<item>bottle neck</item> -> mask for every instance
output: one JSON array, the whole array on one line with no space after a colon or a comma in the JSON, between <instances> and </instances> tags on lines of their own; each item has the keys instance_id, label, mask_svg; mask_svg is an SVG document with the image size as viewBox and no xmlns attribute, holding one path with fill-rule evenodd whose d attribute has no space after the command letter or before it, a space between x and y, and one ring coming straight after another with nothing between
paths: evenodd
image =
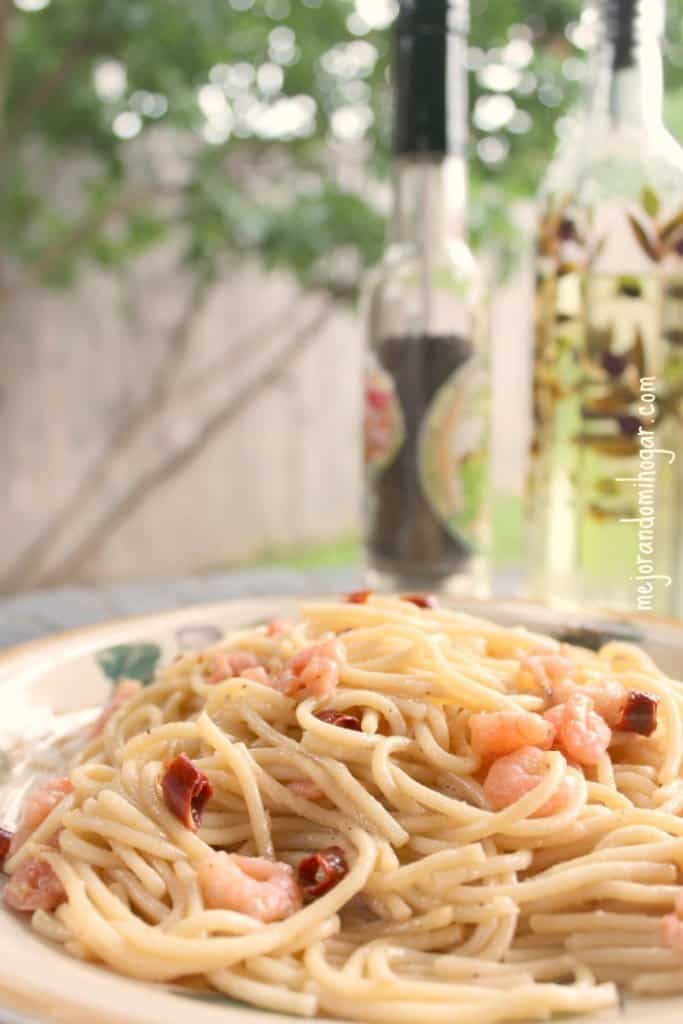
<instances>
[{"instance_id":1,"label":"bottle neck","mask_svg":"<svg viewBox=\"0 0 683 1024\"><path fill-rule=\"evenodd\" d=\"M394 215L392 221L391 241L395 244L409 244L424 252L435 252L450 242L465 239L465 216L467 192L466 163L462 155L403 155L395 157L394 170Z\"/></svg>"},{"instance_id":2,"label":"bottle neck","mask_svg":"<svg viewBox=\"0 0 683 1024\"><path fill-rule=\"evenodd\" d=\"M409 31L400 24L395 32L392 71L394 102L393 150L396 158L440 157L464 153L467 137L467 38L461 23L437 29L428 25L411 26ZM449 9L454 17L460 8L456 5ZM444 11L449 6L441 0Z\"/></svg>"},{"instance_id":3,"label":"bottle neck","mask_svg":"<svg viewBox=\"0 0 683 1024\"><path fill-rule=\"evenodd\" d=\"M599 0L597 9L596 38L590 63L591 71L587 88L586 103L591 122L596 128L617 131L624 129L657 129L662 123L663 88L661 43L663 26L663 0Z\"/></svg>"}]
</instances>

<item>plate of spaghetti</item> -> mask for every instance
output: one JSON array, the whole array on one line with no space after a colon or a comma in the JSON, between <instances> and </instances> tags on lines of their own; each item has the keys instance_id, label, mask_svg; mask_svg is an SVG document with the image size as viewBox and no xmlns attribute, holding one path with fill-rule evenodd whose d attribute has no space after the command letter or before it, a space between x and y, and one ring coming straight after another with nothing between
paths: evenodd
<instances>
[{"instance_id":1,"label":"plate of spaghetti","mask_svg":"<svg viewBox=\"0 0 683 1024\"><path fill-rule=\"evenodd\" d=\"M0 659L3 713L0 724L1 1010L6 1020L161 1024L280 1021L297 1019L474 1024L571 1018L579 1021L679 1023L683 1006L683 685L675 676L683 647L683 625L653 620L582 622L543 608L501 601L453 603L422 594L382 596L363 591L338 599L245 601L116 623L18 648Z\"/></svg>"}]
</instances>

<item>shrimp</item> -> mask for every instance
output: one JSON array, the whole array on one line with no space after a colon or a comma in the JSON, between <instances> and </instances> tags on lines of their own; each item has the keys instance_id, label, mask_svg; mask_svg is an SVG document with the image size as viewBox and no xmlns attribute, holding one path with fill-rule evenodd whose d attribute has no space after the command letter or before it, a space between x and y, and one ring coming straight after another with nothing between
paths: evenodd
<instances>
[{"instance_id":1,"label":"shrimp","mask_svg":"<svg viewBox=\"0 0 683 1024\"><path fill-rule=\"evenodd\" d=\"M551 695L553 686L574 674L575 664L567 657L554 653L545 652L536 654L522 654L519 660L519 682L522 686L529 676L544 693Z\"/></svg>"},{"instance_id":2,"label":"shrimp","mask_svg":"<svg viewBox=\"0 0 683 1024\"><path fill-rule=\"evenodd\" d=\"M591 699L596 713L601 717L612 730L632 732L645 736L650 736L657 726L657 712L659 701L656 696L634 690L627 691L615 680L607 678L597 682L590 682L579 684L567 679L552 686L552 699L554 704L566 703L574 694L581 694Z\"/></svg>"},{"instance_id":3,"label":"shrimp","mask_svg":"<svg viewBox=\"0 0 683 1024\"><path fill-rule=\"evenodd\" d=\"M663 916L660 926L660 934L665 945L678 952L683 953L683 920L673 913Z\"/></svg>"},{"instance_id":4,"label":"shrimp","mask_svg":"<svg viewBox=\"0 0 683 1024\"><path fill-rule=\"evenodd\" d=\"M50 865L38 858L32 858L23 863L12 876L5 888L3 896L6 904L13 909L25 913L31 913L37 910L50 911L66 900L66 893L60 881Z\"/></svg>"},{"instance_id":5,"label":"shrimp","mask_svg":"<svg viewBox=\"0 0 683 1024\"><path fill-rule=\"evenodd\" d=\"M552 700L553 704L565 703L576 693L584 694L592 700L596 712L614 729L621 716L627 699L627 693L619 683L611 679L606 679L598 683L594 682L579 684L572 680L566 678L553 684L552 689Z\"/></svg>"},{"instance_id":6,"label":"shrimp","mask_svg":"<svg viewBox=\"0 0 683 1024\"><path fill-rule=\"evenodd\" d=\"M582 765L593 765L598 762L610 744L612 732L606 722L595 710L591 698L580 692L574 692L566 702L555 706L545 713L545 719L556 727L556 744L566 756Z\"/></svg>"},{"instance_id":7,"label":"shrimp","mask_svg":"<svg viewBox=\"0 0 683 1024\"><path fill-rule=\"evenodd\" d=\"M258 666L246 668L240 673L240 677L268 686L272 685L272 681L266 669L263 666L259 665Z\"/></svg>"},{"instance_id":8,"label":"shrimp","mask_svg":"<svg viewBox=\"0 0 683 1024\"><path fill-rule=\"evenodd\" d=\"M222 651L212 656L209 666L207 681L211 686L230 678L239 676L248 669L259 667L258 659L250 652L236 650L234 651Z\"/></svg>"},{"instance_id":9,"label":"shrimp","mask_svg":"<svg viewBox=\"0 0 683 1024\"><path fill-rule=\"evenodd\" d=\"M302 650L291 659L275 683L276 687L287 696L301 700L308 696L323 698L332 696L337 688L339 677L339 666L345 656L343 645L335 638L324 643Z\"/></svg>"},{"instance_id":10,"label":"shrimp","mask_svg":"<svg viewBox=\"0 0 683 1024\"><path fill-rule=\"evenodd\" d=\"M221 851L213 853L199 865L198 874L199 884L207 907L211 909L226 909L239 912L268 923L286 918L300 909L304 900L292 867L284 862L272 862L264 858L242 856Z\"/></svg>"},{"instance_id":11,"label":"shrimp","mask_svg":"<svg viewBox=\"0 0 683 1024\"><path fill-rule=\"evenodd\" d=\"M272 637L279 636L288 631L294 626L294 620L284 617L274 617L268 624L266 631L267 636Z\"/></svg>"},{"instance_id":12,"label":"shrimp","mask_svg":"<svg viewBox=\"0 0 683 1024\"><path fill-rule=\"evenodd\" d=\"M660 924L660 933L664 944L675 951L683 953L683 890L677 896L674 903L674 912L664 916Z\"/></svg>"},{"instance_id":13,"label":"shrimp","mask_svg":"<svg viewBox=\"0 0 683 1024\"><path fill-rule=\"evenodd\" d=\"M13 837L9 848L8 859L15 855L22 845L43 822L64 797L73 791L73 785L67 777L58 777L46 780L43 784L28 794L25 800L19 825Z\"/></svg>"},{"instance_id":14,"label":"shrimp","mask_svg":"<svg viewBox=\"0 0 683 1024\"><path fill-rule=\"evenodd\" d=\"M547 761L545 752L534 746L526 746L493 762L483 783L484 794L493 810L501 810L513 804L539 785L547 772ZM572 798L576 787L576 780L570 775L566 775L557 790L542 807L535 811L532 817L542 817L558 813L565 808Z\"/></svg>"},{"instance_id":15,"label":"shrimp","mask_svg":"<svg viewBox=\"0 0 683 1024\"><path fill-rule=\"evenodd\" d=\"M104 731L105 727L112 716L117 712L119 708L139 694L143 686L138 681L129 679L122 679L118 684L109 703L104 708L100 716L94 724L92 734L94 738L99 735Z\"/></svg>"},{"instance_id":16,"label":"shrimp","mask_svg":"<svg viewBox=\"0 0 683 1024\"><path fill-rule=\"evenodd\" d=\"M555 733L554 727L540 715L523 711L504 711L498 712L473 714L469 720L472 750L483 758L494 758L506 755L526 746L532 746L548 750L552 745Z\"/></svg>"}]
</instances>

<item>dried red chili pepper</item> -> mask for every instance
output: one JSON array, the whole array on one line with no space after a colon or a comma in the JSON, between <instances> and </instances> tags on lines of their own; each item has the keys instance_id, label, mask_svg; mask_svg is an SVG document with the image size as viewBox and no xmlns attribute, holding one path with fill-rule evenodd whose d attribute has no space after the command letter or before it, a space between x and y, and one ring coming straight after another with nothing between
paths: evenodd
<instances>
[{"instance_id":1,"label":"dried red chili pepper","mask_svg":"<svg viewBox=\"0 0 683 1024\"><path fill-rule=\"evenodd\" d=\"M655 730L657 723L657 713L659 698L639 691L629 691L619 722L616 726L617 730L636 733L645 736L650 736Z\"/></svg>"},{"instance_id":2,"label":"dried red chili pepper","mask_svg":"<svg viewBox=\"0 0 683 1024\"><path fill-rule=\"evenodd\" d=\"M438 600L435 595L427 594L406 594L401 596L401 600L412 603L422 609L434 609L438 607Z\"/></svg>"},{"instance_id":3,"label":"dried red chili pepper","mask_svg":"<svg viewBox=\"0 0 683 1024\"><path fill-rule=\"evenodd\" d=\"M362 727L360 718L356 715L329 709L316 713L315 717L325 723L354 731L361 731Z\"/></svg>"},{"instance_id":4,"label":"dried red chili pepper","mask_svg":"<svg viewBox=\"0 0 683 1024\"><path fill-rule=\"evenodd\" d=\"M5 859L7 856L13 836L12 833L4 829L0 828L0 869L3 868Z\"/></svg>"},{"instance_id":5,"label":"dried red chili pepper","mask_svg":"<svg viewBox=\"0 0 683 1024\"><path fill-rule=\"evenodd\" d=\"M344 850L338 846L332 846L303 858L299 864L297 872L299 883L305 897L312 899L325 894L337 884L348 872L348 866Z\"/></svg>"},{"instance_id":6,"label":"dried red chili pepper","mask_svg":"<svg viewBox=\"0 0 683 1024\"><path fill-rule=\"evenodd\" d=\"M203 809L212 794L212 787L206 775L200 772L189 758L184 754L180 754L166 768L162 781L162 790L166 804L173 814L188 828L195 832L199 827Z\"/></svg>"},{"instance_id":7,"label":"dried red chili pepper","mask_svg":"<svg viewBox=\"0 0 683 1024\"><path fill-rule=\"evenodd\" d=\"M365 604L370 597L372 596L373 592L372 590L358 590L345 595L345 602L353 604Z\"/></svg>"}]
</instances>

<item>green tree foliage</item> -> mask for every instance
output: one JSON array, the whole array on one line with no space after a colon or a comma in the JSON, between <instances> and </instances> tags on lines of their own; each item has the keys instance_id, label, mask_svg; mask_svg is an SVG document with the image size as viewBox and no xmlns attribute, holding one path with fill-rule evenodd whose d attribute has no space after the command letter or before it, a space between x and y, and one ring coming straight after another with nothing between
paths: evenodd
<instances>
[{"instance_id":1,"label":"green tree foliage","mask_svg":"<svg viewBox=\"0 0 683 1024\"><path fill-rule=\"evenodd\" d=\"M390 44L382 0L18 0L0 0L0 232L0 284L7 295L28 282L68 284L89 260L113 268L174 234L182 240L183 259L205 278L246 257L257 257L265 267L288 267L306 287L323 287L339 298L354 299L362 273L381 251L386 203L390 115L387 70ZM503 249L510 236L510 200L533 192L556 141L555 123L577 95L581 55L570 42L578 14L578 1L472 0L470 104L475 117L471 140L472 224L477 240ZM683 50L680 12L672 15L669 84L674 127L683 128Z\"/></svg>"}]
</instances>

